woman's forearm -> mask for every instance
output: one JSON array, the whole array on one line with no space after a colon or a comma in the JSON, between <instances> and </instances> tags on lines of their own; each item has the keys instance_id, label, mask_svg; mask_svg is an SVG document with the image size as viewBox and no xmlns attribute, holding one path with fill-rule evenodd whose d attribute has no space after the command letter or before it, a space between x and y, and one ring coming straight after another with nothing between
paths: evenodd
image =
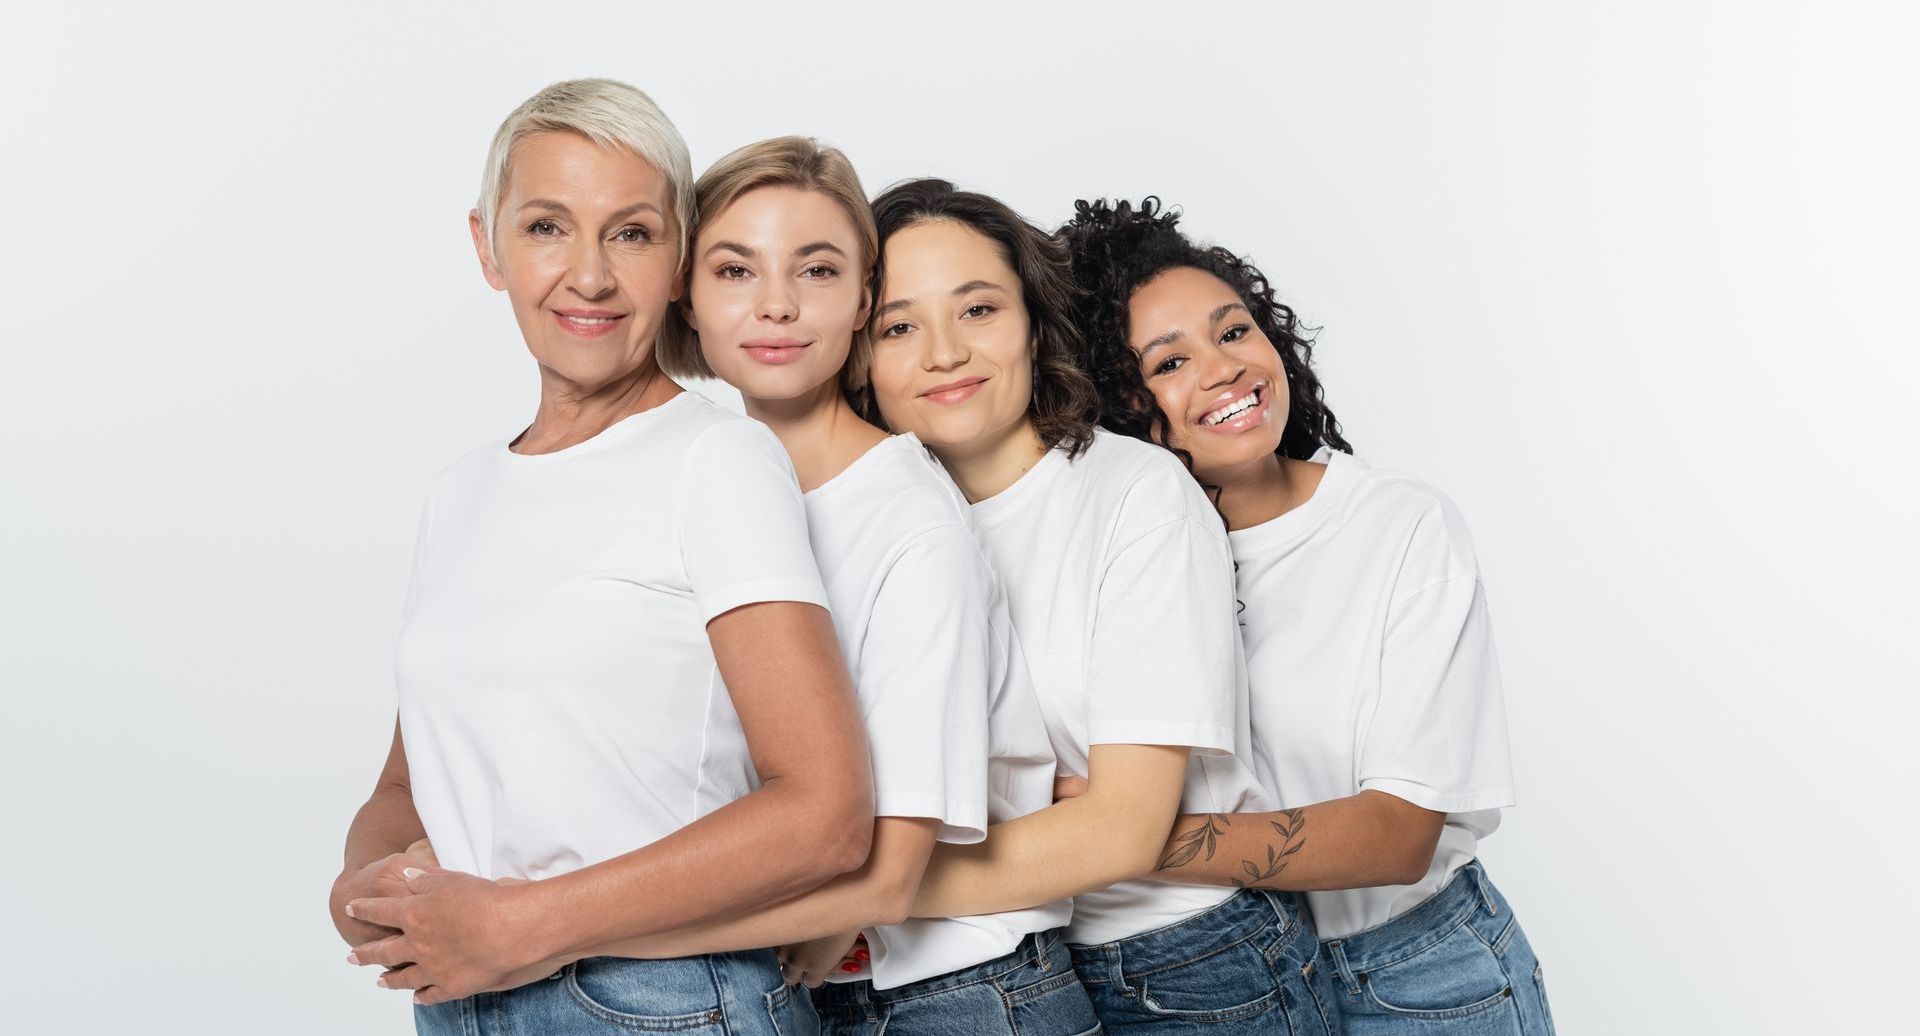
<instances>
[{"instance_id":1,"label":"woman's forearm","mask_svg":"<svg viewBox=\"0 0 1920 1036\"><path fill-rule=\"evenodd\" d=\"M589 955L595 948L719 919L749 904L786 900L863 864L871 835L871 819L859 811L866 797L770 780L759 789L649 845L616 858L527 886L515 921L529 946L540 950L540 959L565 959Z\"/></svg>"},{"instance_id":2,"label":"woman's forearm","mask_svg":"<svg viewBox=\"0 0 1920 1036\"><path fill-rule=\"evenodd\" d=\"M1178 883L1307 891L1335 890L1412 883L1427 873L1446 814L1427 810L1383 792L1364 791L1359 794L1299 808L1268 813L1186 815L1179 818L1165 844L1154 878Z\"/></svg>"},{"instance_id":3,"label":"woman's forearm","mask_svg":"<svg viewBox=\"0 0 1920 1036\"><path fill-rule=\"evenodd\" d=\"M912 917L963 916L1034 907L1144 875L1153 868L1166 829L1178 807L1189 751L1185 746L1099 745L1093 749L1088 793L990 828L986 841L973 845L938 845L913 903Z\"/></svg>"},{"instance_id":4,"label":"woman's forearm","mask_svg":"<svg viewBox=\"0 0 1920 1036\"><path fill-rule=\"evenodd\" d=\"M939 822L927 819L883 817L876 821L871 854L862 868L839 876L806 893L766 908L652 936L594 948L589 954L657 959L784 945L904 920L935 843Z\"/></svg>"}]
</instances>

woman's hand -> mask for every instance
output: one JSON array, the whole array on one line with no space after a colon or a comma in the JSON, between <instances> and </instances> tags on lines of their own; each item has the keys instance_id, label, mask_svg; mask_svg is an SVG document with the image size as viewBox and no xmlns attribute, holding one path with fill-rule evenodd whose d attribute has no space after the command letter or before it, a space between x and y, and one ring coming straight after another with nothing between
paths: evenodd
<instances>
[{"instance_id":1,"label":"woman's hand","mask_svg":"<svg viewBox=\"0 0 1920 1036\"><path fill-rule=\"evenodd\" d=\"M844 958L848 958L860 933L856 931L816 939L783 947L778 952L784 980L790 985L803 984L810 988L820 986L830 974L840 970Z\"/></svg>"},{"instance_id":2,"label":"woman's hand","mask_svg":"<svg viewBox=\"0 0 1920 1036\"><path fill-rule=\"evenodd\" d=\"M376 860L355 872L341 875L334 884L332 899L336 905L361 899L401 897L411 894L403 875L405 869L437 866L437 861L427 840L421 839L412 844L405 852L392 854ZM343 922L338 922L341 934L351 944L357 945L392 936L396 931L349 917Z\"/></svg>"},{"instance_id":3,"label":"woman's hand","mask_svg":"<svg viewBox=\"0 0 1920 1036\"><path fill-rule=\"evenodd\" d=\"M529 883L497 883L464 873L408 867L402 872L406 893L396 897L357 899L347 904L347 913L357 920L396 930L400 933L364 943L349 954L349 963L387 967L377 983L384 987L416 990L415 1002L429 1004L462 998L486 990L509 988L549 975L561 964L532 956L519 922Z\"/></svg>"}]
</instances>

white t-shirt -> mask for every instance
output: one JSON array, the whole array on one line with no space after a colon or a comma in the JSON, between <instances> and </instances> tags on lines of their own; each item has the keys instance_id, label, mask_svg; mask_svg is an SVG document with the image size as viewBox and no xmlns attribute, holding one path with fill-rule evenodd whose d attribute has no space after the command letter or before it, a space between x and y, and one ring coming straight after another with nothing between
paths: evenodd
<instances>
[{"instance_id":1,"label":"white t-shirt","mask_svg":"<svg viewBox=\"0 0 1920 1036\"><path fill-rule=\"evenodd\" d=\"M1177 458L1156 446L1100 430L1078 459L1051 450L1013 486L973 507L974 518L1009 594L1012 620L1037 690L1048 731L1062 771L1085 775L1090 745L1107 743L1194 747L1181 807L1187 813L1261 811L1271 807L1250 766L1245 669L1234 620L1236 606L1229 549L1221 519ZM1233 895L1235 890L1136 880L1077 896L1067 939L1082 945L1117 940L1191 917Z\"/></svg>"},{"instance_id":2,"label":"white t-shirt","mask_svg":"<svg viewBox=\"0 0 1920 1036\"><path fill-rule=\"evenodd\" d=\"M1050 805L1055 763L1039 708L1010 627L1004 595L973 533L965 499L915 437L902 434L883 441L804 498L814 552L827 589L839 640L855 684L871 744L877 816L937 818L940 840L967 844L984 838L987 823L1013 819ZM1026 934L1061 926L1071 914L1071 900L1039 908L956 919L918 919L868 930L872 970L830 976L831 982L872 978L878 988L892 988L966 968L1008 953Z\"/></svg>"},{"instance_id":3,"label":"white t-shirt","mask_svg":"<svg viewBox=\"0 0 1920 1036\"><path fill-rule=\"evenodd\" d=\"M827 602L808 541L803 504L786 452L765 426L684 392L662 405L624 419L584 443L543 455L515 455L504 441L474 451L441 474L429 494L396 665L402 729L416 807L443 866L488 877L547 878L599 862L648 844L749 793L758 784L738 719L705 635L708 620L739 606L768 601Z\"/></svg>"},{"instance_id":4,"label":"white t-shirt","mask_svg":"<svg viewBox=\"0 0 1920 1036\"><path fill-rule=\"evenodd\" d=\"M1407 476L1375 470L1345 453L1322 450L1315 458L1328 466L1310 501L1266 523L1231 533L1250 676L1257 765L1263 781L1289 809L1375 789L1448 815L1430 871L1417 884L1307 894L1321 938L1341 937L1384 923L1428 899L1476 854L1477 840L1492 832L1513 795L1504 709L1487 608L1470 539L1458 511L1441 493Z\"/></svg>"}]
</instances>

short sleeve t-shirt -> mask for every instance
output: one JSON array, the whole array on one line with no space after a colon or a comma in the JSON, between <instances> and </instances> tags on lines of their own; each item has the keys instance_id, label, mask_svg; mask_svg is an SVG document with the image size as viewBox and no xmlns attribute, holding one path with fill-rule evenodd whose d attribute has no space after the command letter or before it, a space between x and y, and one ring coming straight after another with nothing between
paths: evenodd
<instances>
[{"instance_id":1,"label":"short sleeve t-shirt","mask_svg":"<svg viewBox=\"0 0 1920 1036\"><path fill-rule=\"evenodd\" d=\"M1264 783L1289 809L1375 789L1448 815L1432 866L1422 880L1409 885L1307 893L1321 938L1341 937L1387 922L1429 898L1476 854L1478 840L1493 831L1513 795L1504 707L1486 602L1471 541L1459 512L1445 496L1414 478L1377 470L1344 453L1323 451L1315 459L1328 465L1310 501L1268 522L1229 534L1235 558L1251 687L1255 757Z\"/></svg>"},{"instance_id":2,"label":"short sleeve t-shirt","mask_svg":"<svg viewBox=\"0 0 1920 1036\"><path fill-rule=\"evenodd\" d=\"M1053 449L1010 488L973 506L974 519L1009 595L1011 615L1062 771L1085 775L1090 746L1104 743L1190 746L1193 751L1180 809L1188 813L1260 811L1270 807L1251 766L1244 661L1236 629L1231 557L1221 519L1175 455L1155 446L1100 430L1077 459ZM1136 879L1075 897L1069 940L1080 945L1113 941L1192 917L1231 896L1236 891Z\"/></svg>"},{"instance_id":3,"label":"short sleeve t-shirt","mask_svg":"<svg viewBox=\"0 0 1920 1036\"><path fill-rule=\"evenodd\" d=\"M1051 801L1055 759L1009 623L1004 595L972 530L965 499L915 437L901 434L879 443L834 478L804 495L811 540L867 727L873 767L877 816L937 818L942 841L965 843L984 838L986 826L1045 808ZM1070 900L1031 909L953 919L918 919L868 930L872 968L831 977L832 982L871 978L878 988L893 988L979 964L1010 952L1025 935L1065 924Z\"/></svg>"},{"instance_id":4,"label":"short sleeve t-shirt","mask_svg":"<svg viewBox=\"0 0 1920 1036\"><path fill-rule=\"evenodd\" d=\"M646 846L753 790L757 782L737 717L705 634L708 621L739 606L768 601L828 603L807 537L803 504L786 452L764 426L684 392L575 446L543 455L515 455L504 441L476 450L441 474L430 493L396 663L401 725L416 807L443 866L491 878L546 879Z\"/></svg>"}]
</instances>

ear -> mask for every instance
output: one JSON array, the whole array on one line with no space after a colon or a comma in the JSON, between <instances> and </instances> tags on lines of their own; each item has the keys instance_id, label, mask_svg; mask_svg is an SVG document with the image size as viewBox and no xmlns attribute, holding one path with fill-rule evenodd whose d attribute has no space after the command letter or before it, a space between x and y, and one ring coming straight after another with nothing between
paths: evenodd
<instances>
[{"instance_id":1,"label":"ear","mask_svg":"<svg viewBox=\"0 0 1920 1036\"><path fill-rule=\"evenodd\" d=\"M689 294L683 291L678 290L671 296L672 304L678 307L680 314L687 325L697 334L699 330L696 314Z\"/></svg>"},{"instance_id":2,"label":"ear","mask_svg":"<svg viewBox=\"0 0 1920 1036\"><path fill-rule=\"evenodd\" d=\"M495 290L505 290L505 283L493 254L492 244L488 238L479 210L475 208L469 212L470 231L483 274L488 284Z\"/></svg>"},{"instance_id":3,"label":"ear","mask_svg":"<svg viewBox=\"0 0 1920 1036\"><path fill-rule=\"evenodd\" d=\"M690 314L690 298L688 289L690 276L690 269L682 269L674 278L669 289L669 302L684 302Z\"/></svg>"},{"instance_id":4,"label":"ear","mask_svg":"<svg viewBox=\"0 0 1920 1036\"><path fill-rule=\"evenodd\" d=\"M871 313L873 296L871 285L863 285L860 303L853 324L856 329L864 328L867 324Z\"/></svg>"}]
</instances>

